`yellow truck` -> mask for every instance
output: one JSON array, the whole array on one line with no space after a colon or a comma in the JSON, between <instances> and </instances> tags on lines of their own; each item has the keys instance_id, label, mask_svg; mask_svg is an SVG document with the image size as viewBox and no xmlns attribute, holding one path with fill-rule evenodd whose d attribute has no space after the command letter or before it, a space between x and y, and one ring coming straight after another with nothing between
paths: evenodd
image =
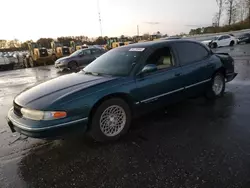
<instances>
[{"instance_id":1,"label":"yellow truck","mask_svg":"<svg viewBox=\"0 0 250 188\"><path fill-rule=\"evenodd\" d=\"M64 43L64 44L59 42L53 41L52 43L51 41L52 55L53 59L55 60L61 57L68 56L75 51L74 43L72 43L72 41L68 43Z\"/></svg>"},{"instance_id":2,"label":"yellow truck","mask_svg":"<svg viewBox=\"0 0 250 188\"><path fill-rule=\"evenodd\" d=\"M131 44L132 43L130 40L129 42L127 38L123 39L113 38L109 38L107 41L106 48L107 50L115 48L122 46Z\"/></svg>"},{"instance_id":3,"label":"yellow truck","mask_svg":"<svg viewBox=\"0 0 250 188\"><path fill-rule=\"evenodd\" d=\"M150 35L150 41L155 41L160 40L161 36L157 35Z\"/></svg>"},{"instance_id":4,"label":"yellow truck","mask_svg":"<svg viewBox=\"0 0 250 188\"><path fill-rule=\"evenodd\" d=\"M36 43L32 42L33 43L28 43L28 49L29 53L25 55L24 60L23 58L24 66L24 67L28 68L29 67L33 67L39 65L46 65L47 62L51 61L51 56L48 52L48 49L47 49Z\"/></svg>"}]
</instances>

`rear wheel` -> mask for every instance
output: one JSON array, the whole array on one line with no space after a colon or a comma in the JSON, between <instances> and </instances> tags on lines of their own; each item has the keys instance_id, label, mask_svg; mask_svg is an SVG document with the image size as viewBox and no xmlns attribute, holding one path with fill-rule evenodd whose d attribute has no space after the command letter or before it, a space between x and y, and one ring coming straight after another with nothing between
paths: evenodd
<instances>
[{"instance_id":1,"label":"rear wheel","mask_svg":"<svg viewBox=\"0 0 250 188\"><path fill-rule=\"evenodd\" d=\"M230 44L230 46L234 46L235 42L233 41L231 41Z\"/></svg>"},{"instance_id":2,"label":"rear wheel","mask_svg":"<svg viewBox=\"0 0 250 188\"><path fill-rule=\"evenodd\" d=\"M56 55L54 53L52 56L52 60L54 63L57 59Z\"/></svg>"},{"instance_id":3,"label":"rear wheel","mask_svg":"<svg viewBox=\"0 0 250 188\"><path fill-rule=\"evenodd\" d=\"M223 74L221 73L223 72L218 72L213 76L212 80L211 84L210 84L208 89L206 93L206 97L209 99L213 99L221 97L224 95L225 87L225 78Z\"/></svg>"},{"instance_id":4,"label":"rear wheel","mask_svg":"<svg viewBox=\"0 0 250 188\"><path fill-rule=\"evenodd\" d=\"M90 134L95 140L100 142L109 141L113 141L118 139L127 132L130 126L131 120L131 114L130 109L127 103L123 100L119 98L113 98L105 101L97 108L92 117L90 128Z\"/></svg>"},{"instance_id":5,"label":"rear wheel","mask_svg":"<svg viewBox=\"0 0 250 188\"><path fill-rule=\"evenodd\" d=\"M32 57L29 57L29 63L30 67L34 67L35 66L35 62L34 62Z\"/></svg>"},{"instance_id":6,"label":"rear wheel","mask_svg":"<svg viewBox=\"0 0 250 188\"><path fill-rule=\"evenodd\" d=\"M29 59L25 58L23 60L23 65L26 69L27 68L29 67L28 60Z\"/></svg>"},{"instance_id":7,"label":"rear wheel","mask_svg":"<svg viewBox=\"0 0 250 188\"><path fill-rule=\"evenodd\" d=\"M68 63L68 68L73 71L74 71L78 69L78 65L77 62L73 61Z\"/></svg>"}]
</instances>

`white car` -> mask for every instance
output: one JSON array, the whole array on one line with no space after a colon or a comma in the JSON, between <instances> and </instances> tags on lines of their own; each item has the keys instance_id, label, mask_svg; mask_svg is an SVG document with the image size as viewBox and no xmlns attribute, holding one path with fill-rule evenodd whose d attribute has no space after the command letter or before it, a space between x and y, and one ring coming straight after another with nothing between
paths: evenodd
<instances>
[{"instance_id":1,"label":"white car","mask_svg":"<svg viewBox=\"0 0 250 188\"><path fill-rule=\"evenodd\" d=\"M237 40L234 36L227 34L229 35L221 35L217 36L213 39L211 41L209 44L210 47L213 48L221 47L226 46L235 46L233 45L237 44Z\"/></svg>"},{"instance_id":2,"label":"white car","mask_svg":"<svg viewBox=\"0 0 250 188\"><path fill-rule=\"evenodd\" d=\"M13 70L14 66L14 62L13 64L7 57L0 57L0 70Z\"/></svg>"}]
</instances>

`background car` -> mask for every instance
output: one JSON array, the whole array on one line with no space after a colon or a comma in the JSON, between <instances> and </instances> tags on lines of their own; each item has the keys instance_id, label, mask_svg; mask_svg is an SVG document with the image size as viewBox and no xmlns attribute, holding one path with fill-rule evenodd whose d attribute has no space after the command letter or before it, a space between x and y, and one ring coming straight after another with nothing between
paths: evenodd
<instances>
[{"instance_id":1,"label":"background car","mask_svg":"<svg viewBox=\"0 0 250 188\"><path fill-rule=\"evenodd\" d=\"M7 57L0 57L0 70L13 70L14 68L15 63L10 61Z\"/></svg>"},{"instance_id":2,"label":"background car","mask_svg":"<svg viewBox=\"0 0 250 188\"><path fill-rule=\"evenodd\" d=\"M91 48L81 49L73 53L69 56L58 59L55 63L55 68L59 69L60 70L68 69L72 70L76 70L80 67L83 67L87 65L107 51L103 50L105 49L94 47Z\"/></svg>"},{"instance_id":3,"label":"background car","mask_svg":"<svg viewBox=\"0 0 250 188\"><path fill-rule=\"evenodd\" d=\"M224 35L216 36L209 44L210 47L213 48L221 47L226 46L235 46L233 45L237 44L237 39L235 37L228 34L229 35Z\"/></svg>"},{"instance_id":4,"label":"background car","mask_svg":"<svg viewBox=\"0 0 250 188\"><path fill-rule=\"evenodd\" d=\"M19 62L18 61L17 54L14 52L7 52L4 57L8 58L10 62L15 64Z\"/></svg>"},{"instance_id":5,"label":"background car","mask_svg":"<svg viewBox=\"0 0 250 188\"><path fill-rule=\"evenodd\" d=\"M238 44L245 43L250 43L250 33L246 33L238 37Z\"/></svg>"}]
</instances>

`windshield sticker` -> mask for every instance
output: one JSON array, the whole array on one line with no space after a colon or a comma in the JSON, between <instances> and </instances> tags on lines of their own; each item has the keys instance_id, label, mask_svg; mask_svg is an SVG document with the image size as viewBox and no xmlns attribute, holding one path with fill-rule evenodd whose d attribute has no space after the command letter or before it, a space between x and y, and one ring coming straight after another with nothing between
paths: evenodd
<instances>
[{"instance_id":1,"label":"windshield sticker","mask_svg":"<svg viewBox=\"0 0 250 188\"><path fill-rule=\"evenodd\" d=\"M128 51L134 51L141 52L145 50L145 48L132 48Z\"/></svg>"}]
</instances>

